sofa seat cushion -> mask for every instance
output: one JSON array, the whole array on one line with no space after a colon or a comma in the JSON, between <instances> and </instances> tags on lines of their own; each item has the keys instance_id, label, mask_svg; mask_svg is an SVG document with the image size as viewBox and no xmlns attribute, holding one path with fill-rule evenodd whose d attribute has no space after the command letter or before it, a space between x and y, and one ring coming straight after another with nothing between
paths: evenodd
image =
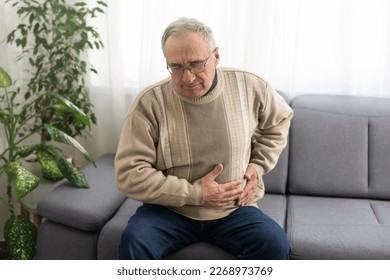
<instances>
[{"instance_id":1,"label":"sofa seat cushion","mask_svg":"<svg viewBox=\"0 0 390 280\"><path fill-rule=\"evenodd\" d=\"M286 225L287 205L287 197L284 195L272 194L266 193L264 197L260 200L257 202L259 209L269 216L275 221L276 221L284 230Z\"/></svg>"},{"instance_id":2,"label":"sofa seat cushion","mask_svg":"<svg viewBox=\"0 0 390 280\"><path fill-rule=\"evenodd\" d=\"M388 213L390 213L390 201L345 198L317 197L290 195L288 198L287 232L293 248L291 259L390 259L390 219Z\"/></svg>"},{"instance_id":3,"label":"sofa seat cushion","mask_svg":"<svg viewBox=\"0 0 390 280\"><path fill-rule=\"evenodd\" d=\"M103 228L100 233L97 250L97 259L112 260L118 259L118 248L121 235L127 224L130 218L141 204L140 202L131 199L127 199L108 223ZM233 257L221 249L211 244L204 242L200 242L191 245L167 257L167 259L230 259ZM287 199L285 195L269 194L265 194L265 196L258 202L259 208L278 223L283 228L285 229L287 205Z\"/></svg>"},{"instance_id":4,"label":"sofa seat cushion","mask_svg":"<svg viewBox=\"0 0 390 280\"><path fill-rule=\"evenodd\" d=\"M225 260L230 260L234 259L234 256L220 248L210 243L206 242L197 242L186 247L170 255L169 255L164 259L169 260Z\"/></svg>"}]
</instances>

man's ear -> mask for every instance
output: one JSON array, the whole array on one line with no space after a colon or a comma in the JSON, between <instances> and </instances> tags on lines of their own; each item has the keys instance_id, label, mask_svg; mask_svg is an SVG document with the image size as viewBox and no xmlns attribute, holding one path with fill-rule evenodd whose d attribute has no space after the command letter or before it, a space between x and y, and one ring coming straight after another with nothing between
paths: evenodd
<instances>
[{"instance_id":1,"label":"man's ear","mask_svg":"<svg viewBox=\"0 0 390 280\"><path fill-rule=\"evenodd\" d=\"M218 65L220 57L219 52L219 47L216 47L214 51L214 53L216 60L216 67Z\"/></svg>"}]
</instances>

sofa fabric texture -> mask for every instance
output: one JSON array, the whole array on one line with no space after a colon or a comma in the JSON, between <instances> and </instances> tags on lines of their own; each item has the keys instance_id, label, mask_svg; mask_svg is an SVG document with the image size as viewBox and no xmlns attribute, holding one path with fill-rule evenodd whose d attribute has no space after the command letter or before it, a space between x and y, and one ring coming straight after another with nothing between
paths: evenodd
<instances>
[{"instance_id":1,"label":"sofa fabric texture","mask_svg":"<svg viewBox=\"0 0 390 280\"><path fill-rule=\"evenodd\" d=\"M258 202L259 208L271 217L285 229L292 244L291 259L390 259L390 99L350 96L313 94L298 96L291 100L290 105L295 112L290 129L289 143L281 155L275 168L263 177L266 190L265 197ZM114 154L105 154L96 161L97 168L90 165L82 169L91 185L91 189L77 189L65 182L49 193L38 205L38 213L45 218L38 234L37 259L116 259L120 236L131 216L142 203L124 197L116 188L114 178ZM207 243L195 243L167 257L169 259L229 259L234 258L222 249Z\"/></svg>"}]
</instances>

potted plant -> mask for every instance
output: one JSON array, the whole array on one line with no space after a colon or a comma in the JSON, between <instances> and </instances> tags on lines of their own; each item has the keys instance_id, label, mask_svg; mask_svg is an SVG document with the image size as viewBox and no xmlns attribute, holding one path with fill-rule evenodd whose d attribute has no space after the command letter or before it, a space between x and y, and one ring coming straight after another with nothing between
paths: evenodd
<instances>
[{"instance_id":1,"label":"potted plant","mask_svg":"<svg viewBox=\"0 0 390 280\"><path fill-rule=\"evenodd\" d=\"M102 14L107 6L103 1L96 1L96 7L89 7L85 1L49 0L6 0L15 7L21 23L7 35L7 43L14 44L21 49L18 59L28 61L29 67L26 71L28 75L24 98L28 99L33 95L36 99L33 106L29 107L25 112L37 115L32 125L29 129L36 132L39 126L41 138L40 143L44 144L52 138L43 124L48 124L65 132L72 137L85 136L86 130L85 124L75 119L73 114L68 112L58 112L53 107L58 101L56 96L62 96L82 110L92 123L96 125L96 117L93 111L93 106L89 98L85 80L88 71L96 72L93 66L88 64L85 53L89 49L99 49L104 47L97 30L89 24L90 19ZM39 115L33 112L40 111Z\"/></svg>"},{"instance_id":2,"label":"potted plant","mask_svg":"<svg viewBox=\"0 0 390 280\"><path fill-rule=\"evenodd\" d=\"M30 122L42 113L49 109L59 114L67 113L72 115L76 122L81 123L88 127L90 126L90 122L88 118L84 113L68 100L60 96L54 95L58 102L54 105L50 104L46 106L31 112L30 108L36 106L37 98L32 96L28 98L23 97L23 103L19 103L20 97L20 90L9 91L9 88L12 84L12 80L6 71L0 67L0 112L0 121L3 127L7 147L0 151L0 176L7 174L6 197L0 197L0 201L6 204L10 214L10 218L6 222L4 228L4 235L8 248L11 259L32 259L35 254L36 229L33 223L27 218L17 214L13 201L14 192L16 195L16 199L19 200L37 187L40 179L22 166L21 159L32 154L45 154L50 156L50 164L55 165L68 180L77 186L87 188L88 184L83 173L79 171L70 163L66 159L60 151L52 145L46 144L24 145L25 141L34 135L38 133L44 128L49 134L52 140L58 142L68 144L80 151L88 161L93 162L86 150L73 138L63 131L45 123L37 124L33 130L27 128Z\"/></svg>"},{"instance_id":3,"label":"potted plant","mask_svg":"<svg viewBox=\"0 0 390 280\"><path fill-rule=\"evenodd\" d=\"M92 123L96 125L96 119L88 94L85 78L88 71L97 71L87 63L85 54L87 49L99 49L103 47L99 34L93 27L88 24L89 20L104 12L106 5L103 1L97 1L97 6L91 8L83 1L47 0L6 0L14 7L21 21L19 25L7 35L7 43L14 44L21 49L17 59L29 62L25 71L28 75L22 79L27 82L13 91L7 90L11 85L11 79L5 71L1 70L3 94L0 99L1 108L0 119L4 127L7 146L0 154L0 175L7 173L7 198L0 198L8 207L11 217L6 223L4 233L11 257L17 259L29 259L35 255L35 239L36 231L29 219L16 214L12 196L15 189L17 201L34 189L39 183L39 179L24 168L22 160L30 155L38 157L44 179L57 180L65 177L76 185L82 187L88 186L83 175L65 159L61 151L49 143L65 143L77 148L88 161L93 161L84 148L75 140L75 136L84 136ZM27 140L36 135L41 138L38 145L22 145Z\"/></svg>"}]
</instances>

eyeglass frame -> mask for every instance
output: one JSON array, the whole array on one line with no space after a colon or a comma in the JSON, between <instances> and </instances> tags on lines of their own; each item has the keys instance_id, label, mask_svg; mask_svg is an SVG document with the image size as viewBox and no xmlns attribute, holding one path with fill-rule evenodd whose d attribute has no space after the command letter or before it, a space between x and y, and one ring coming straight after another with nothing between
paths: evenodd
<instances>
[{"instance_id":1,"label":"eyeglass frame","mask_svg":"<svg viewBox=\"0 0 390 280\"><path fill-rule=\"evenodd\" d=\"M211 57L214 53L216 49L216 48L210 53L209 57L202 61L198 61L195 63L198 63L194 66L182 67L184 66L176 67L175 69L179 70L180 68L181 72L173 73L172 69L172 65L171 67L167 62L167 68L168 72L172 75L183 75L185 70L187 70L191 73L195 75L201 73L205 71L207 63L208 63ZM203 65L203 70L200 71L195 73L193 72L192 72L195 66L196 67L200 66Z\"/></svg>"}]
</instances>

